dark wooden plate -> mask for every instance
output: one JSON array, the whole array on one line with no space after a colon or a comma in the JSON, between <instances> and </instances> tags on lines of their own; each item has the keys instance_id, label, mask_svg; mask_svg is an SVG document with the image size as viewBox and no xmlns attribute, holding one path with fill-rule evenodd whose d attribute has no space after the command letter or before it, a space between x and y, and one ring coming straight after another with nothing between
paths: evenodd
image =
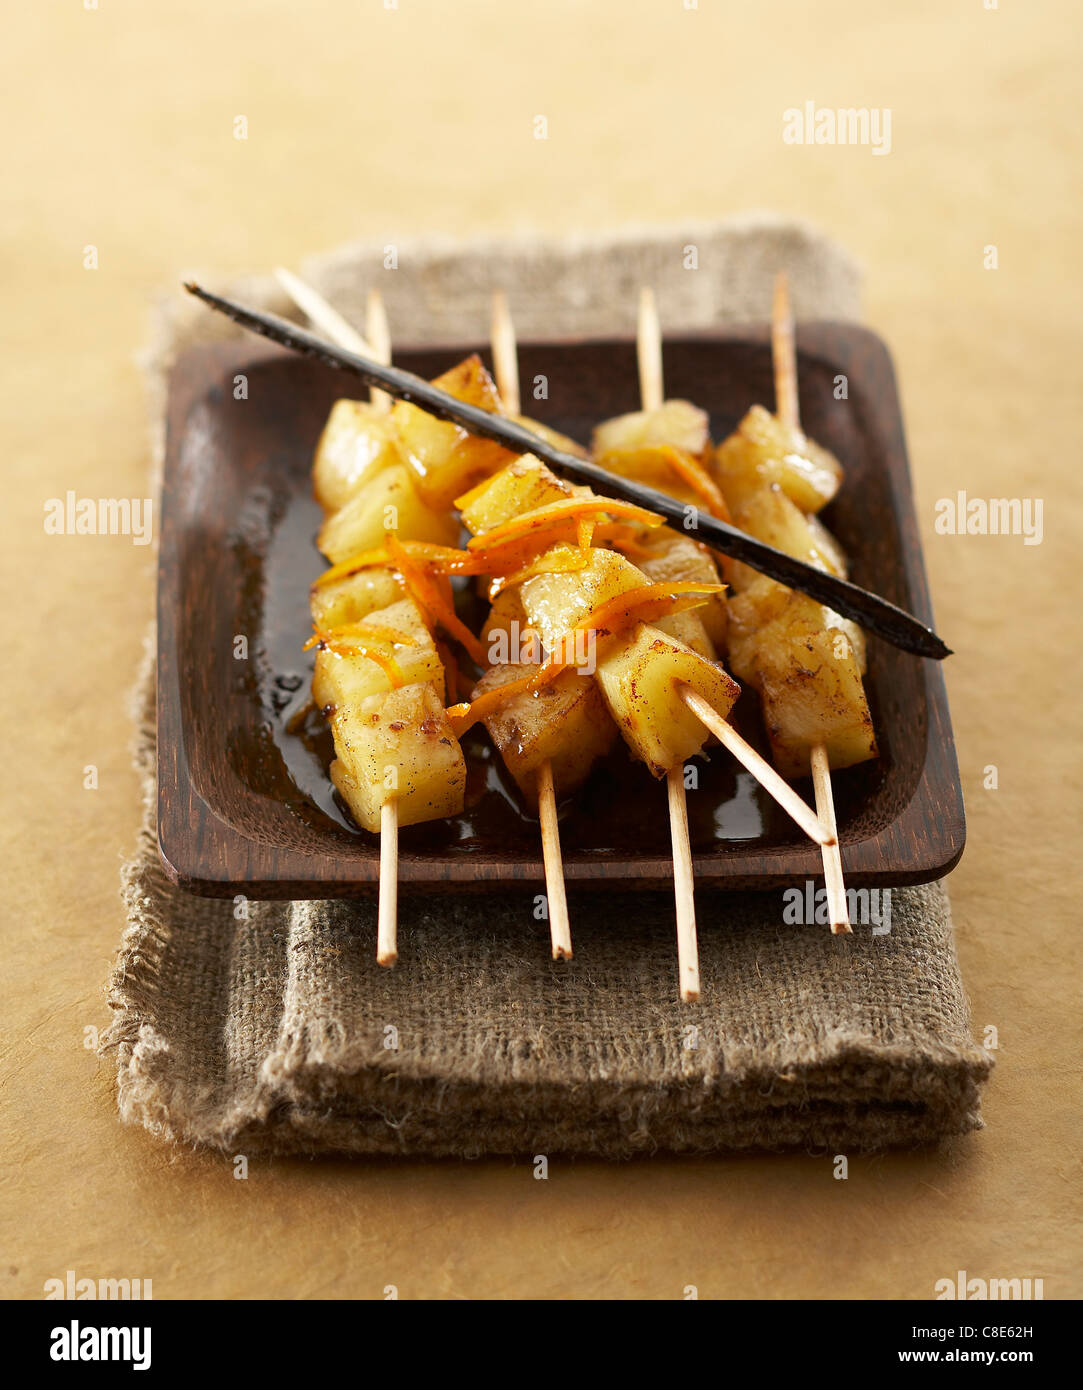
<instances>
[{"instance_id":1,"label":"dark wooden plate","mask_svg":"<svg viewBox=\"0 0 1083 1390\"><path fill-rule=\"evenodd\" d=\"M172 375L162 509L158 617L158 824L162 860L175 882L200 894L279 898L348 896L370 890L378 879L378 841L349 822L327 777L332 741L316 715L292 735L285 725L307 696L312 660L300 649L310 630L306 591L324 564L313 543L320 516L309 483L313 448L333 400L363 393L350 378L296 355L247 342L191 350ZM964 815L943 677L938 666L870 638L868 688L882 755L878 762L837 773L834 782L844 866L851 886L926 882L953 868L963 851ZM893 369L879 338L853 325L810 324L798 334L802 421L846 466L846 484L825 516L852 558L852 578L932 623ZM399 865L404 890L442 884L484 887L543 881L537 824L525 814L482 732L468 739L468 805L463 817L402 830ZM820 876L820 854L728 756L716 750L687 799L697 883L737 889L774 887ZM619 750L561 814L566 878L575 885L664 887L672 878L665 790ZM520 369L529 413L583 442L597 421L638 406L635 350L630 341L579 341L521 346ZM665 341L666 393L712 406L712 435L722 438L752 403L774 400L767 329L752 328ZM460 346L397 352L397 363L433 378L472 349ZM754 695L745 694L735 713L739 728L763 750L765 743ZM548 399L530 399L537 378L547 381ZM846 399L835 398L839 378L846 378Z\"/></svg>"}]
</instances>

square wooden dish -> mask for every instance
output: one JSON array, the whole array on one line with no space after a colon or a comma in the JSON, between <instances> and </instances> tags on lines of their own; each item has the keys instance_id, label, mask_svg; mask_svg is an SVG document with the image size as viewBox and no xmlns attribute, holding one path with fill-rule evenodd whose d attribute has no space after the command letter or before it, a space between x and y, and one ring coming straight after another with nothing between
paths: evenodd
<instances>
[{"instance_id":1,"label":"square wooden dish","mask_svg":"<svg viewBox=\"0 0 1083 1390\"><path fill-rule=\"evenodd\" d=\"M292 734L286 724L307 698L310 677L308 587L324 566L313 542L320 518L309 478L314 447L333 400L367 394L357 380L293 354L250 341L192 349L177 362L171 381L162 510L158 612L158 831L162 862L176 883L199 894L264 898L342 897L371 891L378 879L378 840L349 823L329 783L330 737L315 714ZM837 773L834 782L844 868L853 887L927 882L955 867L964 845L964 815L943 676L939 666L870 637L867 686L881 751L880 761ZM824 517L851 556L853 580L933 623L915 518L895 379L887 349L874 334L853 325L808 324L798 331L801 419L810 435L837 453L847 470L844 486ZM482 731L465 743L470 767L466 813L455 820L407 828L400 835L399 870L403 890L543 883L538 826L523 811ZM820 854L729 757L716 748L687 798L696 884L736 889L777 887L821 876ZM565 875L572 886L669 886L672 876L665 788L624 755L622 747L562 813ZM584 443L596 422L639 406L635 350L630 340L521 345L520 367L528 413ZM665 341L666 393L711 408L713 438L723 439L751 404L774 402L767 329L743 329ZM463 346L396 352L396 363L431 379L474 349ZM766 752L756 697L746 692L734 713L740 731ZM547 399L531 399L538 378L547 382Z\"/></svg>"}]
</instances>

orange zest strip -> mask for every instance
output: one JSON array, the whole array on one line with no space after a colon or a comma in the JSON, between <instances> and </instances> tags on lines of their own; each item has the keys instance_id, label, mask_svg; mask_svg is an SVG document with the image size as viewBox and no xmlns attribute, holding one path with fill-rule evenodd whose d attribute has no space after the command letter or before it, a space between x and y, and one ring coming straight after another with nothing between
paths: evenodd
<instances>
[{"instance_id":1,"label":"orange zest strip","mask_svg":"<svg viewBox=\"0 0 1083 1390\"><path fill-rule=\"evenodd\" d=\"M435 572L472 574L482 572L476 559L466 551L426 542L406 541L397 543L413 558L424 564L425 568ZM351 576L366 568L381 567L393 567L388 548L383 547L359 553L330 567L319 576L311 587L315 590Z\"/></svg>"},{"instance_id":2,"label":"orange zest strip","mask_svg":"<svg viewBox=\"0 0 1083 1390\"><path fill-rule=\"evenodd\" d=\"M647 558L652 556L655 552L641 541L641 529L631 526L615 526L610 528L607 538L615 549L633 558Z\"/></svg>"},{"instance_id":3,"label":"orange zest strip","mask_svg":"<svg viewBox=\"0 0 1083 1390\"><path fill-rule=\"evenodd\" d=\"M460 511L469 506L488 489L493 482L495 475L489 475L461 495L453 499L453 506Z\"/></svg>"},{"instance_id":4,"label":"orange zest strip","mask_svg":"<svg viewBox=\"0 0 1083 1390\"><path fill-rule=\"evenodd\" d=\"M507 574L502 573L494 576L489 588L490 601L506 588L516 586L537 575L574 572L584 570L590 563L594 551L589 547L573 548L569 546L556 546L531 559L529 563L519 569ZM508 557L502 557L505 563Z\"/></svg>"},{"instance_id":5,"label":"orange zest strip","mask_svg":"<svg viewBox=\"0 0 1083 1390\"><path fill-rule=\"evenodd\" d=\"M333 627L330 631L333 637L358 635L363 637L369 635L383 639L394 645L417 647L417 639L412 635L386 625L364 622Z\"/></svg>"},{"instance_id":6,"label":"orange zest strip","mask_svg":"<svg viewBox=\"0 0 1083 1390\"><path fill-rule=\"evenodd\" d=\"M732 518L722 493L703 465L689 452L670 446L664 446L662 451L673 471L705 502L707 510L715 517L732 525Z\"/></svg>"},{"instance_id":7,"label":"orange zest strip","mask_svg":"<svg viewBox=\"0 0 1083 1390\"><path fill-rule=\"evenodd\" d=\"M387 676L392 688L399 689L404 683L404 675L400 666L393 656L368 645L359 637L341 637L335 633L317 630L304 646L305 651L317 646L332 651L339 657L350 656L361 656L378 664Z\"/></svg>"},{"instance_id":8,"label":"orange zest strip","mask_svg":"<svg viewBox=\"0 0 1083 1390\"><path fill-rule=\"evenodd\" d=\"M723 521L732 522L723 494L703 464L687 451L668 445L653 445L630 449L617 449L602 453L595 460L598 465L619 476L636 478L639 471L636 466L661 461L702 501L705 510Z\"/></svg>"},{"instance_id":9,"label":"orange zest strip","mask_svg":"<svg viewBox=\"0 0 1083 1390\"><path fill-rule=\"evenodd\" d=\"M364 569L389 565L386 549L379 548L358 553L326 569L313 583L312 590L317 590L344 578L350 577Z\"/></svg>"},{"instance_id":10,"label":"orange zest strip","mask_svg":"<svg viewBox=\"0 0 1083 1390\"><path fill-rule=\"evenodd\" d=\"M533 674L490 689L473 701L457 704L446 711L454 733L459 738L476 723L487 718L507 701L523 695L533 694L559 676L569 663L558 657L553 657Z\"/></svg>"},{"instance_id":11,"label":"orange zest strip","mask_svg":"<svg viewBox=\"0 0 1083 1390\"><path fill-rule=\"evenodd\" d=\"M473 537L468 543L468 549L472 551L493 549L517 541L534 532L549 529L564 522L591 516L601 517L610 516L636 520L646 527L656 527L664 524L664 518L658 514L630 503L600 497L588 498L575 497L561 500L522 514L488 531Z\"/></svg>"},{"instance_id":12,"label":"orange zest strip","mask_svg":"<svg viewBox=\"0 0 1083 1390\"><path fill-rule=\"evenodd\" d=\"M447 714L457 738L475 723L486 718L504 703L524 694L532 694L553 680L574 663L569 654L576 650L575 633L582 631L603 631L610 635L626 626L699 606L706 602L711 594L722 592L723 585L683 582L641 586L614 597L586 615L558 640L554 653L536 673L488 690L472 702L459 704L448 709Z\"/></svg>"},{"instance_id":13,"label":"orange zest strip","mask_svg":"<svg viewBox=\"0 0 1083 1390\"><path fill-rule=\"evenodd\" d=\"M416 563L403 543L388 532L385 543L389 556L402 575L409 590L432 625L438 625L462 646L474 661L483 667L486 663L484 650L478 638L455 614L450 592L443 593L435 579Z\"/></svg>"},{"instance_id":14,"label":"orange zest strip","mask_svg":"<svg viewBox=\"0 0 1083 1390\"><path fill-rule=\"evenodd\" d=\"M645 585L626 591L607 601L580 620L569 632L568 637L581 630L592 630L611 634L633 624L700 606L708 601L710 595L724 591L724 585L685 581Z\"/></svg>"}]
</instances>

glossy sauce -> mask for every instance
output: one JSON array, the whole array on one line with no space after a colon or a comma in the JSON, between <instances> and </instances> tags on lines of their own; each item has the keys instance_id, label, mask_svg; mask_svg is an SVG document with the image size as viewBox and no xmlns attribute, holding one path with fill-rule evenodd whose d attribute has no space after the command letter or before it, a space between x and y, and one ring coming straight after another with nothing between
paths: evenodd
<instances>
[{"instance_id":1,"label":"glossy sauce","mask_svg":"<svg viewBox=\"0 0 1083 1390\"><path fill-rule=\"evenodd\" d=\"M320 711L303 709L311 697L312 655L301 650L311 633L307 589L326 565L313 544L321 513L312 498L295 492L275 507L266 548L256 664L260 701L275 754L264 761L265 781L259 791L280 800L301 820L327 829L329 822L350 836L375 844L377 837L357 828L328 776L334 753L330 728ZM668 808L664 782L655 782L620 742L572 799L561 807L561 837L566 860L585 859L608 854L667 853L669 845ZM468 852L481 846L536 856L538 839L537 817L523 802L480 724L461 740L467 764L466 806L461 816L405 828L400 833L400 852ZM802 837L778 806L732 758L715 745L707 760L694 759L698 785L687 792L691 847L703 851L724 842L797 843ZM868 797L877 766L864 764L839 781L835 798L841 822L849 805ZM745 691L730 718L745 738L766 755L767 749L755 694ZM460 616L477 632L484 619L484 604L467 585L459 593ZM811 802L811 785L805 781L798 789Z\"/></svg>"}]
</instances>

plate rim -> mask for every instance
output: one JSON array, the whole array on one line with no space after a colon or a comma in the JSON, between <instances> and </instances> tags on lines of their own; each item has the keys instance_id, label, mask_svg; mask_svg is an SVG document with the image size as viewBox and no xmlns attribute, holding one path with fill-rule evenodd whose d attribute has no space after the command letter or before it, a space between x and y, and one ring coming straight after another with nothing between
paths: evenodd
<instances>
[{"instance_id":1,"label":"plate rim","mask_svg":"<svg viewBox=\"0 0 1083 1390\"><path fill-rule=\"evenodd\" d=\"M165 446L159 488L161 521L158 558L156 708L157 758L156 812L158 853L167 876L176 886L200 896L229 897L242 888L254 900L370 896L378 884L378 859L349 862L349 875L339 876L328 863L331 856L263 842L222 819L196 789L189 767L180 712L180 665L168 656L176 644L176 614L180 593L179 547L181 527L168 489L189 414L225 371L294 356L285 349L241 337L190 346L177 356L169 373ZM842 846L847 883L851 887L902 886L940 879L956 866L966 845L965 811L942 663L922 659L928 717L924 754L911 797L887 826ZM915 615L929 626L935 626L917 518L896 373L889 350L877 333L861 324L823 319L803 322L797 329L797 350L839 367L858 381L873 357L891 392L877 419L890 429L889 450L896 466L885 467L890 498L902 541L903 569ZM510 862L478 861L468 853L411 858L400 892L440 888L492 890L545 883L540 850L537 858ZM784 859L787 867L742 874L739 861L749 858L738 840L730 853L692 856L698 890L769 890L823 875L816 847L756 846L758 860ZM672 869L667 855L565 865L569 889L633 888L647 890L672 888ZM739 324L670 334L667 342L764 344L770 340L766 324ZM522 346L634 345L633 335L610 334L532 340ZM920 839L925 851L899 863L908 830L927 827L936 815L937 840ZM399 352L482 352L476 344L403 342ZM933 735L942 737L942 776L935 791L929 779ZM228 849L246 848L248 873L222 872ZM188 816L177 815L174 800L187 802ZM167 733L163 775L163 722Z\"/></svg>"}]
</instances>

